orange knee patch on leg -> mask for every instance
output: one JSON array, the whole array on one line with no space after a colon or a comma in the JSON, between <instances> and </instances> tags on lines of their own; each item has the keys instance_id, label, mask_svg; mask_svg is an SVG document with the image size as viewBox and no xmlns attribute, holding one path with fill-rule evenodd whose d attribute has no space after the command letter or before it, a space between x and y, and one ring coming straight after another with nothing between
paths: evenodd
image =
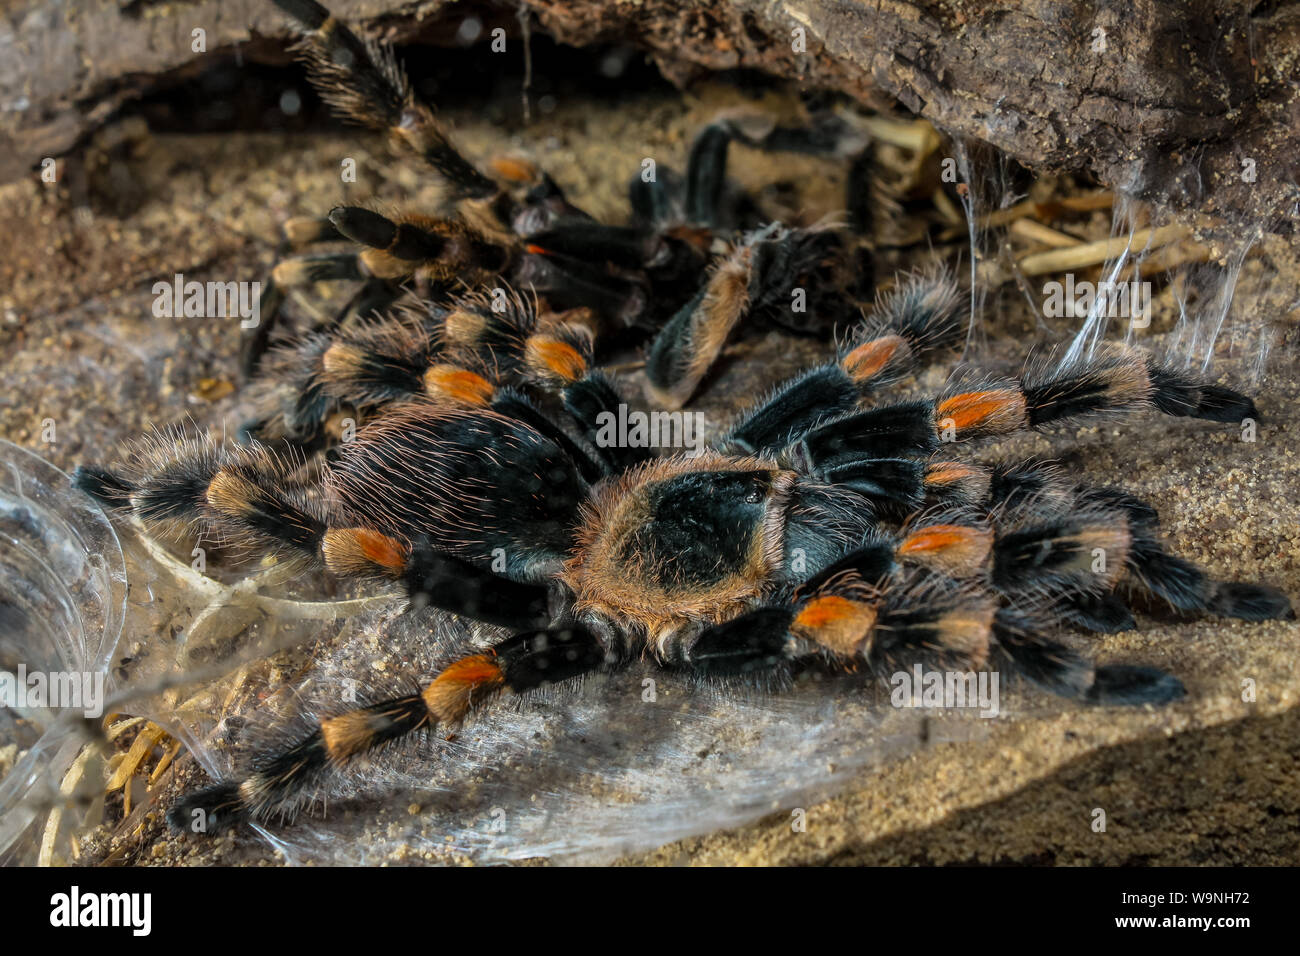
<instances>
[{"instance_id":1,"label":"orange knee patch on leg","mask_svg":"<svg viewBox=\"0 0 1300 956\"><path fill-rule=\"evenodd\" d=\"M897 550L901 558L925 565L953 576L971 575L982 569L987 562L994 540L992 531L956 525L933 525L909 534L900 544Z\"/></svg>"},{"instance_id":2,"label":"orange knee patch on leg","mask_svg":"<svg viewBox=\"0 0 1300 956\"><path fill-rule=\"evenodd\" d=\"M994 605L990 602L955 609L945 614L936 621L935 628L939 643L943 649L957 656L961 661L976 669L981 668L987 662L995 610Z\"/></svg>"},{"instance_id":3,"label":"orange knee patch on leg","mask_svg":"<svg viewBox=\"0 0 1300 956\"><path fill-rule=\"evenodd\" d=\"M374 738L373 715L363 711L354 711L321 721L320 726L321 736L331 760L340 762L370 749Z\"/></svg>"},{"instance_id":4,"label":"orange knee patch on leg","mask_svg":"<svg viewBox=\"0 0 1300 956\"><path fill-rule=\"evenodd\" d=\"M925 484L939 487L959 483L985 474L984 469L974 465L955 462L941 462L930 465L926 469L924 478Z\"/></svg>"},{"instance_id":5,"label":"orange knee patch on leg","mask_svg":"<svg viewBox=\"0 0 1300 956\"><path fill-rule=\"evenodd\" d=\"M405 569L409 551L401 541L371 529L363 528L346 528L327 530L322 543L322 551L327 568L333 573L342 576L349 576L379 573L393 577L400 576Z\"/></svg>"},{"instance_id":6,"label":"orange knee patch on leg","mask_svg":"<svg viewBox=\"0 0 1300 956\"><path fill-rule=\"evenodd\" d=\"M841 366L849 376L859 383L865 383L876 377L892 363L906 361L910 353L910 348L904 339L896 335L888 335L861 344L848 353L841 361Z\"/></svg>"},{"instance_id":7,"label":"orange knee patch on leg","mask_svg":"<svg viewBox=\"0 0 1300 956\"><path fill-rule=\"evenodd\" d=\"M972 500L982 500L987 497L990 484L990 473L988 469L977 465L955 462L938 462L928 466L925 471L924 482L927 488L937 493L959 495Z\"/></svg>"},{"instance_id":8,"label":"orange knee patch on leg","mask_svg":"<svg viewBox=\"0 0 1300 956\"><path fill-rule=\"evenodd\" d=\"M416 267L416 262L400 259L381 249L369 248L360 253L359 258L362 264L370 275L380 278L389 279L401 278L411 275Z\"/></svg>"},{"instance_id":9,"label":"orange knee patch on leg","mask_svg":"<svg viewBox=\"0 0 1300 956\"><path fill-rule=\"evenodd\" d=\"M359 414L356 410L349 407L344 407L331 414L323 424L323 429L326 435L336 441L342 441L349 428L354 428Z\"/></svg>"},{"instance_id":10,"label":"orange knee patch on leg","mask_svg":"<svg viewBox=\"0 0 1300 956\"><path fill-rule=\"evenodd\" d=\"M444 330L447 340L455 344L470 347L476 346L487 330L488 320L477 312L467 309L456 309L449 313L444 321Z\"/></svg>"},{"instance_id":11,"label":"orange knee patch on leg","mask_svg":"<svg viewBox=\"0 0 1300 956\"><path fill-rule=\"evenodd\" d=\"M272 278L277 285L286 288L305 286L312 282L313 263L305 259L288 259L276 265L272 270Z\"/></svg>"},{"instance_id":12,"label":"orange knee patch on leg","mask_svg":"<svg viewBox=\"0 0 1300 956\"><path fill-rule=\"evenodd\" d=\"M209 506L219 513L234 516L246 516L255 512L257 500L261 497L261 490L255 485L246 479L227 471L218 471L211 480L206 491L206 500Z\"/></svg>"},{"instance_id":13,"label":"orange knee patch on leg","mask_svg":"<svg viewBox=\"0 0 1300 956\"><path fill-rule=\"evenodd\" d=\"M1115 585L1126 569L1131 543L1131 534L1127 525L1120 521L1089 523L1063 539L1059 543L1074 556L1065 567L1081 575L1096 575L1108 587Z\"/></svg>"},{"instance_id":14,"label":"orange knee patch on leg","mask_svg":"<svg viewBox=\"0 0 1300 956\"><path fill-rule=\"evenodd\" d=\"M321 357L321 367L324 372L332 376L343 377L354 375L361 366L364 360L364 353L357 347L349 344L337 342L328 347Z\"/></svg>"},{"instance_id":15,"label":"orange knee patch on leg","mask_svg":"<svg viewBox=\"0 0 1300 956\"><path fill-rule=\"evenodd\" d=\"M1003 434L1017 430L1026 424L1026 402L1023 394L1017 389L998 389L957 394L940 402L936 409L936 425L941 434L949 428L955 429L959 438Z\"/></svg>"},{"instance_id":16,"label":"orange knee patch on leg","mask_svg":"<svg viewBox=\"0 0 1300 956\"><path fill-rule=\"evenodd\" d=\"M425 389L431 396L446 399L460 404L474 406L486 406L491 401L495 390L492 384L476 373L452 365L434 365L427 370L424 376Z\"/></svg>"},{"instance_id":17,"label":"orange knee patch on leg","mask_svg":"<svg viewBox=\"0 0 1300 956\"><path fill-rule=\"evenodd\" d=\"M587 362L579 350L567 342L548 336L538 335L528 338L525 350L525 360L531 370L543 378L558 379L561 384L567 384L578 381L587 373Z\"/></svg>"},{"instance_id":18,"label":"orange knee patch on leg","mask_svg":"<svg viewBox=\"0 0 1300 956\"><path fill-rule=\"evenodd\" d=\"M790 628L797 636L823 646L839 655L853 656L865 642L877 619L877 609L873 605L836 595L822 595L812 599L801 609Z\"/></svg>"},{"instance_id":19,"label":"orange knee patch on leg","mask_svg":"<svg viewBox=\"0 0 1300 956\"><path fill-rule=\"evenodd\" d=\"M503 673L492 657L485 655L474 655L452 663L435 678L425 690L422 696L431 714L440 722L445 723L457 720L467 712L478 694L501 686L504 682Z\"/></svg>"},{"instance_id":20,"label":"orange knee patch on leg","mask_svg":"<svg viewBox=\"0 0 1300 956\"><path fill-rule=\"evenodd\" d=\"M539 177L538 169L535 165L527 161L516 157L499 156L490 160L489 164L491 171L501 179L511 183L528 184L537 181Z\"/></svg>"},{"instance_id":21,"label":"orange knee patch on leg","mask_svg":"<svg viewBox=\"0 0 1300 956\"><path fill-rule=\"evenodd\" d=\"M292 217L284 223L284 232L287 239L294 245L302 245L328 238L338 238L334 228L328 219L313 217Z\"/></svg>"}]
</instances>

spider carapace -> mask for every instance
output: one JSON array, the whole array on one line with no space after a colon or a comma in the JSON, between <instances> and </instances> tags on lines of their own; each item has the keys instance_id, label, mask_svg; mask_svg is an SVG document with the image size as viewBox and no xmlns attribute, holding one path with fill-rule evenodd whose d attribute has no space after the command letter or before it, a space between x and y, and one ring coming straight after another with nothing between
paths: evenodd
<instances>
[{"instance_id":1,"label":"spider carapace","mask_svg":"<svg viewBox=\"0 0 1300 956\"><path fill-rule=\"evenodd\" d=\"M570 207L548 176L507 162L489 177L457 152L384 47L360 40L312 0L276 0L301 28L314 79L348 116L394 131L467 196L448 217L396 221L357 207L336 210L305 233L354 239L368 248L327 260L363 282L371 305L274 350L263 369L256 417L237 446L175 437L144 442L113 468L79 468L78 486L162 531L205 535L252 550L287 549L341 577L388 582L411 600L497 628L489 647L444 665L407 695L327 716L285 749L255 755L241 776L183 797L167 818L184 831L202 813L205 832L294 812L307 804L330 772L415 733L451 727L490 697L577 678L641 655L694 676L755 678L777 685L802 669L887 670L915 662L950 669L1007 668L1060 695L1100 704L1162 704L1185 694L1178 679L1151 666L1095 665L1058 636L1065 626L1106 633L1135 627L1128 599L1153 596L1180 610L1259 620L1293 615L1287 597L1265 585L1219 582L1163 547L1156 510L1123 490L1078 485L1045 461L983 464L962 453L963 445L1055 422L1153 408L1167 415L1234 423L1258 415L1250 399L1118 346L1009 379L954 386L933 398L889 403L881 392L960 337L960 290L942 270L899 277L840 343L833 360L798 373L741 416L702 453L651 457L645 448L601 440L599 424L627 403L592 357L602 327L666 315L646 358L650 397L673 407L688 401L739 319L768 310L798 281L825 290L818 309L838 321L862 290L860 247L839 231L771 226L730 231L734 206L720 181L727 143L737 138L775 148L841 148L844 129L760 130L732 121L710 125L696 142L683 189L634 190L635 224L605 227ZM533 295L454 294L437 283L450 277L531 285ZM344 409L367 422L351 442L336 443L329 423ZM277 269L277 279L324 275L301 258ZM411 294L398 279L437 279Z\"/></svg>"}]
</instances>

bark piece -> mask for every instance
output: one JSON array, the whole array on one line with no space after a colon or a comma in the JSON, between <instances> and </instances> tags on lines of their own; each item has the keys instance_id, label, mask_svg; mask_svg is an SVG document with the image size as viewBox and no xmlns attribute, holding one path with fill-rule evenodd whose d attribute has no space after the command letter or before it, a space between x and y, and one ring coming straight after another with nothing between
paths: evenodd
<instances>
[{"instance_id":1,"label":"bark piece","mask_svg":"<svg viewBox=\"0 0 1300 956\"><path fill-rule=\"evenodd\" d=\"M987 143L1043 171L1091 170L1103 183L1152 202L1229 219L1274 217L1273 227L1292 231L1300 136L1300 2L1217 0L1028 0L1012 5L984 0L638 0L523 0L546 31L567 44L632 43L648 51L669 77L683 83L705 71L750 68L838 90L878 107L896 102L958 136ZM281 57L289 29L267 0L201 0L197 2L0 0L0 182L14 179L71 147L128 98L203 69L213 56ZM331 9L351 22L401 38L446 41L473 6L433 0L332 0ZM485 21L513 24L512 8L482 7ZM205 29L207 53L192 52L192 30Z\"/></svg>"}]
</instances>

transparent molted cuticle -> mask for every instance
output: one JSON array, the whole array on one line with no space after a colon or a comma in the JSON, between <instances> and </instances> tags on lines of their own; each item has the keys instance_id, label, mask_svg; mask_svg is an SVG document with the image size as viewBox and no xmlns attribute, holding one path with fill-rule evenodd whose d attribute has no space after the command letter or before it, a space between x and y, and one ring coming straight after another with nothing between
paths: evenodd
<instances>
[{"instance_id":1,"label":"transparent molted cuticle","mask_svg":"<svg viewBox=\"0 0 1300 956\"><path fill-rule=\"evenodd\" d=\"M106 696L112 686L110 669L125 622L127 587L125 558L115 530L98 506L73 487L69 476L36 454L6 441L0 441L0 601L10 608L9 626L0 638L0 665L12 673L22 664L28 672L101 673ZM84 743L79 727L80 712L28 708L20 716L40 734L0 784L0 854L16 862L35 862L40 833L35 821L44 818L43 807L58 790Z\"/></svg>"}]
</instances>

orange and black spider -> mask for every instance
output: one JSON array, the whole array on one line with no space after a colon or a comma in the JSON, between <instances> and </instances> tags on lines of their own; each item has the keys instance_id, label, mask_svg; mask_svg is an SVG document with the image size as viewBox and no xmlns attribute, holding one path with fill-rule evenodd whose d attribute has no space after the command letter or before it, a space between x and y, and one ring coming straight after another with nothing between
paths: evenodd
<instances>
[{"instance_id":1,"label":"orange and black spider","mask_svg":"<svg viewBox=\"0 0 1300 956\"><path fill-rule=\"evenodd\" d=\"M1126 348L921 400L874 405L864 400L958 337L958 288L943 272L900 281L828 363L802 371L745 414L703 454L655 457L602 440L596 423L622 401L613 384L590 367L586 327L535 314L523 298L499 314L478 299L375 322L363 336L336 329L299 355L306 380L328 400L367 408L371 421L310 475L265 445L221 446L200 440L154 443L116 469L79 468L77 486L151 524L197 526L207 535L256 550L284 548L338 576L400 584L412 606L429 606L499 629L489 649L447 663L409 694L324 717L286 749L258 754L239 777L184 796L167 813L172 827L208 831L295 813L336 773L364 755L421 732L445 731L493 696L579 678L639 656L698 677L782 680L808 668L889 672L914 661L946 669L1008 669L1062 696L1102 705L1162 704L1185 695L1179 679L1152 666L1096 665L1055 636L1063 624L1103 632L1133 628L1129 599L1155 597L1176 609L1256 620L1294 616L1288 598L1271 586L1216 581L1162 545L1156 510L1122 490L1079 486L1040 462L989 467L953 455L953 445L1088 416L1144 409L1225 423L1258 416L1250 398L1159 365Z\"/></svg>"},{"instance_id":2,"label":"orange and black spider","mask_svg":"<svg viewBox=\"0 0 1300 956\"><path fill-rule=\"evenodd\" d=\"M437 170L450 186L456 202L438 215L408 211L393 218L362 206L335 206L324 219L292 219L285 229L295 245L347 239L363 247L360 251L303 254L278 263L264 288L260 323L244 342L243 366L252 375L268 347L285 290L324 280L355 280L363 283L341 312L317 332L386 309L413 283L424 301L494 284L529 290L551 310L589 309L607 328L657 334L648 357L650 390L656 401L679 408L690 396L736 324L748 315L803 332L824 332L851 318L873 287L872 257L862 238L870 222L869 157L864 138L839 117L823 113L806 127L785 127L756 116L721 117L700 132L691 149L684 178L662 168L650 182L635 177L629 190L634 219L627 225L601 224L568 202L550 175L517 158L495 158L484 172L462 155L410 82L390 47L357 36L313 0L274 0L303 33L299 49L323 98L348 120L383 132ZM852 157L848 182L848 228L764 226L724 176L732 141L758 148ZM798 309L789 307L792 288L806 291Z\"/></svg>"}]
</instances>

